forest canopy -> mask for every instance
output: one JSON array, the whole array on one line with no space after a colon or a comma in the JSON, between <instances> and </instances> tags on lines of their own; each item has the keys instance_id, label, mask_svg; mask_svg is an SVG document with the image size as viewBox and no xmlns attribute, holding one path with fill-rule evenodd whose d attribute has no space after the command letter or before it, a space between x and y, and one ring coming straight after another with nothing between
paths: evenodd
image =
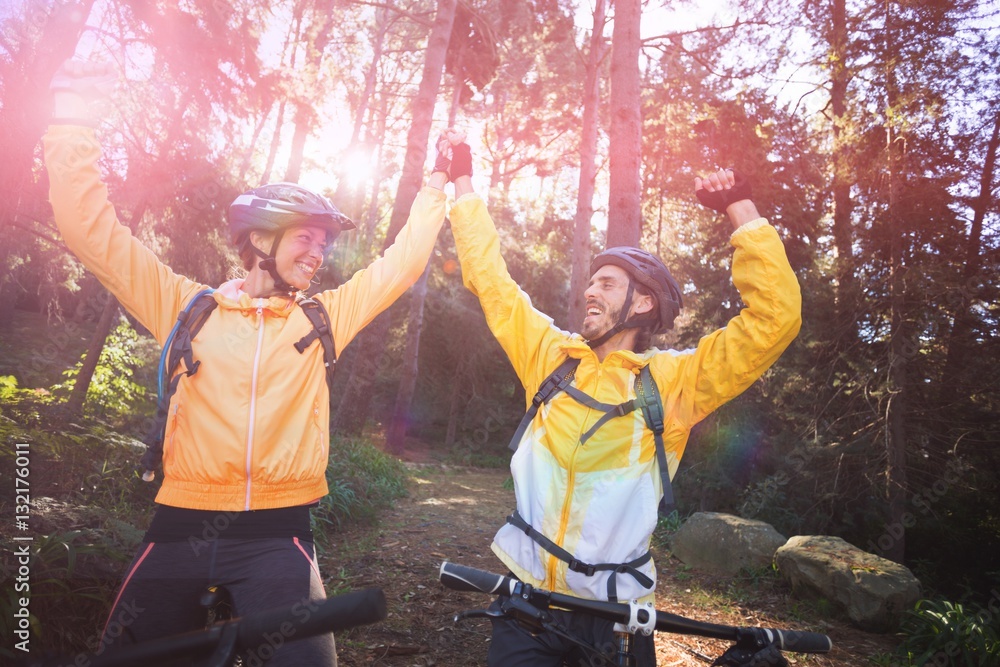
<instances>
[{"instance_id":1,"label":"forest canopy","mask_svg":"<svg viewBox=\"0 0 1000 667\"><path fill-rule=\"evenodd\" d=\"M433 139L450 124L467 129L475 160L474 182L496 220L511 273L540 309L569 331L579 326L588 261L609 242L626 239L660 255L683 286L685 307L674 331L657 346L684 349L737 314L743 306L730 278L729 224L695 203L693 177L722 166L736 166L751 178L758 207L780 231L805 299L801 335L764 379L695 429L676 480L680 512L721 511L769 521L785 534L827 533L911 566L926 584L957 595L998 585L995 556L1000 550L1000 340L998 334L1000 80L1000 6L972 0L904 1L733 0L731 4L481 0L401 3L228 0L17 0L0 7L0 343L26 313L53 328L85 323L95 331L89 356L106 391L112 378L100 368L133 368L134 381L113 390L123 403L91 398L83 370L59 391L26 366L3 365L4 387L43 388L91 418L117 413L125 429L137 429L156 397L141 342L102 287L66 250L53 223L40 147L51 104L48 84L59 63L71 56L111 61L121 82L102 110L103 173L120 219L177 272L212 285L224 281L237 261L225 235L225 211L237 193L270 181L294 181L323 192L359 226L336 243L316 290L337 286L390 245L433 158ZM416 437L470 465L497 464L524 409L524 393L461 280L450 231L444 231L423 281L348 348L338 365L332 427L343 434L386 433L390 449ZM635 68L615 64L615 15L631 4L644 12ZM627 193L613 170L630 159L636 166Z\"/></svg>"}]
</instances>

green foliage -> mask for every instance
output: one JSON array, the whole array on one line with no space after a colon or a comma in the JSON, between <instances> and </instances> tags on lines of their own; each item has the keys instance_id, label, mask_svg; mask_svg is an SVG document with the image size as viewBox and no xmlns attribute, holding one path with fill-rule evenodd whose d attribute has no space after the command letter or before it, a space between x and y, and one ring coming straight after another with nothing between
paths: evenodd
<instances>
[{"instance_id":1,"label":"green foliage","mask_svg":"<svg viewBox=\"0 0 1000 667\"><path fill-rule=\"evenodd\" d=\"M0 631L6 637L14 637L14 610L19 608L18 598L27 595L30 600L32 635L43 641L47 647L68 650L85 646L94 639L97 628L94 620L106 613L113 591L102 565L110 561L121 560L123 555L96 541L83 530L68 530L38 536L31 542L29 570L29 592L18 592L15 587L16 568L9 568L0 584L5 593L0 599Z\"/></svg>"},{"instance_id":2,"label":"green foliage","mask_svg":"<svg viewBox=\"0 0 1000 667\"><path fill-rule=\"evenodd\" d=\"M13 376L0 376L0 401L5 402L14 399L17 393L17 379Z\"/></svg>"},{"instance_id":3,"label":"green foliage","mask_svg":"<svg viewBox=\"0 0 1000 667\"><path fill-rule=\"evenodd\" d=\"M927 665L953 665L957 667L984 667L995 665L1000 658L1000 619L993 610L972 605L968 606L944 600L925 600L918 602L914 609L907 612L902 629L906 638L897 650L897 657L904 659L907 666L920 667Z\"/></svg>"},{"instance_id":4,"label":"green foliage","mask_svg":"<svg viewBox=\"0 0 1000 667\"><path fill-rule=\"evenodd\" d=\"M9 418L23 425L37 424L42 419L41 414L45 407L53 404L55 399L49 390L42 389L31 389L20 387L15 377L11 375L0 376L0 405L4 406L4 412Z\"/></svg>"},{"instance_id":5,"label":"green foliage","mask_svg":"<svg viewBox=\"0 0 1000 667\"><path fill-rule=\"evenodd\" d=\"M134 381L137 369L146 361L136 355L140 347L140 337L126 320L122 320L107 338L87 391L87 397L84 405L86 414L121 420L125 417L134 417L137 412L149 411L150 405L148 389ZM64 371L65 381L52 387L52 392L58 396L68 396L72 391L84 362L81 358L74 368Z\"/></svg>"},{"instance_id":6,"label":"green foliage","mask_svg":"<svg viewBox=\"0 0 1000 667\"><path fill-rule=\"evenodd\" d=\"M674 534L678 531L683 521L678 511L676 509L666 516L658 516L657 524L652 537L652 545L659 547L669 547Z\"/></svg>"},{"instance_id":7,"label":"green foliage","mask_svg":"<svg viewBox=\"0 0 1000 667\"><path fill-rule=\"evenodd\" d=\"M321 549L329 545L329 533L335 532L347 521L371 520L380 510L390 506L393 501L406 495L407 472L404 465L397 459L382 452L365 439L334 437L331 442L329 465L327 469L327 482L331 492L320 500L319 507L312 513L312 522L316 543Z\"/></svg>"},{"instance_id":8,"label":"green foliage","mask_svg":"<svg viewBox=\"0 0 1000 667\"><path fill-rule=\"evenodd\" d=\"M743 517L763 521L780 528L784 534L796 534L802 525L801 517L793 510L787 494L788 480L787 475L776 473L758 480L752 480L743 493L743 499L738 510L739 515Z\"/></svg>"}]
</instances>

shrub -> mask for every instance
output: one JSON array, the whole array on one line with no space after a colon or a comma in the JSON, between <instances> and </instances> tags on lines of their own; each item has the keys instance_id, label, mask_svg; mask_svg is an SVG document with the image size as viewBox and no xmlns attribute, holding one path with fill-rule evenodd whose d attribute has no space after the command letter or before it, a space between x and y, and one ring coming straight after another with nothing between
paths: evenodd
<instances>
[{"instance_id":1,"label":"shrub","mask_svg":"<svg viewBox=\"0 0 1000 667\"><path fill-rule=\"evenodd\" d=\"M953 665L963 667L985 667L998 664L1000 657L1000 633L998 620L990 610L975 606L968 607L945 600L922 600L906 615L902 629L906 637L896 653L909 666L920 667L924 665Z\"/></svg>"},{"instance_id":2,"label":"shrub","mask_svg":"<svg viewBox=\"0 0 1000 667\"><path fill-rule=\"evenodd\" d=\"M381 451L365 439L357 438L333 437L331 441L327 481L331 493L321 499L317 510L313 512L313 528L317 546L323 548L327 545L326 532L336 532L344 522L369 519L375 516L379 510L391 505L392 501L406 495L407 471L401 461Z\"/></svg>"},{"instance_id":3,"label":"shrub","mask_svg":"<svg viewBox=\"0 0 1000 667\"><path fill-rule=\"evenodd\" d=\"M138 354L143 341L126 320L122 320L120 324L110 333L101 352L98 363L87 390L87 397L84 406L85 412L89 417L99 416L121 422L126 422L145 415L152 410L152 402L145 387L136 382L136 374L143 365L151 362L147 354ZM70 396L84 362L82 358L74 367L63 372L64 382L51 387L51 391L58 396Z\"/></svg>"}]
</instances>

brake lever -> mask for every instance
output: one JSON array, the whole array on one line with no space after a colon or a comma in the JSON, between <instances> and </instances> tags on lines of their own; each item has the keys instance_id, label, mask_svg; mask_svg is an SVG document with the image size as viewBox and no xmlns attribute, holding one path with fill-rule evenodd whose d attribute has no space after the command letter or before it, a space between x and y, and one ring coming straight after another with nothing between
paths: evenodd
<instances>
[{"instance_id":1,"label":"brake lever","mask_svg":"<svg viewBox=\"0 0 1000 667\"><path fill-rule=\"evenodd\" d=\"M471 618L487 618L491 619L504 617L503 612L484 609L478 609L476 610L467 610L456 613L453 618L453 622L457 623L463 620Z\"/></svg>"},{"instance_id":2,"label":"brake lever","mask_svg":"<svg viewBox=\"0 0 1000 667\"><path fill-rule=\"evenodd\" d=\"M552 616L547 612L536 607L520 597L504 597L499 610L482 609L472 610L467 610L456 613L453 619L454 623L471 618L510 619L516 622L533 635L538 635L547 630L546 624L552 621Z\"/></svg>"},{"instance_id":3,"label":"brake lever","mask_svg":"<svg viewBox=\"0 0 1000 667\"><path fill-rule=\"evenodd\" d=\"M501 604L501 611L503 615L516 621L526 630L536 636L547 630L546 624L552 621L552 614L536 607L521 597L504 598Z\"/></svg>"}]
</instances>

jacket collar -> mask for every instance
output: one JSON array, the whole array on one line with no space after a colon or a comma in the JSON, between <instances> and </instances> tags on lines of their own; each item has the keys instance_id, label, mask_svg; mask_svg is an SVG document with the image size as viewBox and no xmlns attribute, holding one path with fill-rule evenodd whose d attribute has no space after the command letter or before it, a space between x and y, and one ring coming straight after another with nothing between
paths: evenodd
<instances>
[{"instance_id":1,"label":"jacket collar","mask_svg":"<svg viewBox=\"0 0 1000 667\"><path fill-rule=\"evenodd\" d=\"M605 358L603 365L607 366L627 368L631 370L639 369L649 364L653 356L659 351L655 348L651 348L639 354L628 350L618 350L611 353ZM579 334L573 334L561 344L561 349L570 357L581 359L591 358L596 365L598 357Z\"/></svg>"},{"instance_id":2,"label":"jacket collar","mask_svg":"<svg viewBox=\"0 0 1000 667\"><path fill-rule=\"evenodd\" d=\"M286 297L274 296L266 298L254 298L242 290L244 281L241 277L225 282L216 289L216 299L220 306L231 309L247 311L255 311L261 307L276 315L286 317L295 308L295 300Z\"/></svg>"}]
</instances>

